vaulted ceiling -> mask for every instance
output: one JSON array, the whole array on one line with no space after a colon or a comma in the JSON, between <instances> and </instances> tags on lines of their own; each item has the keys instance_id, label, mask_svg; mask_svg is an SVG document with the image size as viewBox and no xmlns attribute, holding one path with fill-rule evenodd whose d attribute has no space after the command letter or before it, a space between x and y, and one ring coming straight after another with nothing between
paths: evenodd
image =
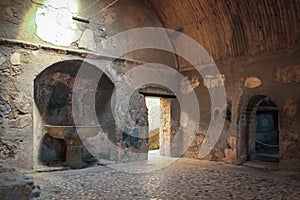
<instances>
[{"instance_id":1,"label":"vaulted ceiling","mask_svg":"<svg viewBox=\"0 0 300 200\"><path fill-rule=\"evenodd\" d=\"M216 61L223 61L230 60L251 55L263 54L286 49L298 48L300 45L300 0L150 0L158 16L165 27L179 30L183 30L183 33L188 35L200 43ZM179 66L189 65L183 60L179 60Z\"/></svg>"}]
</instances>

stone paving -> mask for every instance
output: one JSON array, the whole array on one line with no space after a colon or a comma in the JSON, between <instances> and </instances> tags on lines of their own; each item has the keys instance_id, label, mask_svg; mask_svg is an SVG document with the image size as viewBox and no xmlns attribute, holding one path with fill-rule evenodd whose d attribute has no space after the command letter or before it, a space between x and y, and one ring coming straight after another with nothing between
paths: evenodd
<instances>
[{"instance_id":1,"label":"stone paving","mask_svg":"<svg viewBox=\"0 0 300 200\"><path fill-rule=\"evenodd\" d=\"M34 175L35 183L41 187L41 196L37 199L82 199L86 200L93 199L190 199L289 199L300 199L300 171L278 171L252 168L243 166L234 166L216 162L203 161L191 159L182 158L170 163L168 166L162 169L147 173L130 173L115 169L116 165L100 166L77 170L71 170L42 173L38 173ZM150 163L146 162L142 164L151 166L162 164L159 160ZM136 165L133 163L128 164L123 164L124 168Z\"/></svg>"}]
</instances>

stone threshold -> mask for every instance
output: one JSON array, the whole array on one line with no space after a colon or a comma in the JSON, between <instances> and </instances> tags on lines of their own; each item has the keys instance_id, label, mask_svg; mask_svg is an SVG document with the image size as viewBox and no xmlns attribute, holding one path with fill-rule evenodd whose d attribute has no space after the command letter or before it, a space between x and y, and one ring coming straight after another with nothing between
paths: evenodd
<instances>
[{"instance_id":1,"label":"stone threshold","mask_svg":"<svg viewBox=\"0 0 300 200\"><path fill-rule=\"evenodd\" d=\"M273 170L277 171L283 169L280 166L280 164L275 162L268 162L257 160L250 160L252 161L248 161L243 164L243 166L254 168L260 169Z\"/></svg>"}]
</instances>

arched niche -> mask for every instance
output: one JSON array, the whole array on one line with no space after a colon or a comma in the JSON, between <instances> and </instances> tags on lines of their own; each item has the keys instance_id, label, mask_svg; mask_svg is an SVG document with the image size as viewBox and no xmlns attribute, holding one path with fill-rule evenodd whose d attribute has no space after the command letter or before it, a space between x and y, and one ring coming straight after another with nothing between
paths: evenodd
<instances>
[{"instance_id":1,"label":"arched niche","mask_svg":"<svg viewBox=\"0 0 300 200\"><path fill-rule=\"evenodd\" d=\"M81 119L79 123L83 125L100 124L105 135L110 139L114 138L115 125L111 107L111 102L114 85L108 76L95 66L81 60L68 60L53 64L41 72L34 80L34 102L35 106L34 117L34 147L35 165L59 166L64 163L66 152L66 145L64 141L50 136L45 129L44 125L74 125L73 108L75 98L75 106L82 108ZM94 157L88 152L86 148L82 148L82 159L86 162L95 162ZM78 83L80 95L72 99L75 79ZM96 118L88 116L93 108L96 112ZM91 106L93 99L96 106ZM81 73L78 75L79 69Z\"/></svg>"},{"instance_id":2,"label":"arched niche","mask_svg":"<svg viewBox=\"0 0 300 200\"><path fill-rule=\"evenodd\" d=\"M242 163L243 162L250 160L274 161L277 162L279 161L279 139L278 108L276 104L273 100L268 97L264 95L256 95L251 98L248 103L243 109L240 118L239 127L238 153Z\"/></svg>"}]
</instances>

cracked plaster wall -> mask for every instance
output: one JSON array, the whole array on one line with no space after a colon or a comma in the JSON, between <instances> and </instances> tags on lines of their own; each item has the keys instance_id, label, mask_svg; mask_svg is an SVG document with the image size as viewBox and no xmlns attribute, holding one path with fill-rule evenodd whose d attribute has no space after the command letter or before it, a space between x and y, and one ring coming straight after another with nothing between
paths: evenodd
<instances>
[{"instance_id":1,"label":"cracked plaster wall","mask_svg":"<svg viewBox=\"0 0 300 200\"><path fill-rule=\"evenodd\" d=\"M42 123L38 123L42 118L33 100L34 96L34 79L45 69L55 63L66 60L83 60L84 58L74 55L68 54L65 50L54 51L42 49L33 45L38 45L97 53L103 51L102 41L115 34L133 28L148 26L162 27L162 26L155 14L150 8L146 1L133 0L127 1L121 1L95 16L98 11L109 3L109 1L102 1L93 6L89 7L94 1L89 0L80 2L79 8L83 18L90 18L90 24L75 22L77 26L76 32L77 36L70 44L59 45L51 40L46 41L37 31L40 25L36 17L36 13L48 10L61 11L61 8L56 8L45 4L39 0L26 1L8 0L0 2L0 11L1 15L0 26L1 30L0 37L6 39L12 39L32 44L13 45L2 40L0 48L0 120L1 128L0 133L1 139L0 158L0 162L16 168L31 169L37 164L37 154L41 137L38 132L43 130ZM142 50L135 52L126 54L125 58L162 63L176 68L175 57L171 54L159 51L147 50ZM110 69L105 67L110 61L103 61L95 59L90 59L93 64L97 66L103 66L103 70L111 76L116 82L123 73L134 66L126 62L118 66L112 65ZM125 160L124 153L115 151L110 159L119 160ZM142 146L138 146L137 151L144 151ZM120 91L120 98L127 94ZM84 13L82 8L89 8ZM136 106L144 105L133 102ZM65 19L60 18L62 25ZM52 33L49 26L48 34ZM136 109L138 114L140 109ZM116 140L122 136L117 136Z\"/></svg>"},{"instance_id":2,"label":"cracked plaster wall","mask_svg":"<svg viewBox=\"0 0 300 200\"><path fill-rule=\"evenodd\" d=\"M163 27L149 4L145 1L134 0L126 1L120 1L110 7L99 13L97 12L112 2L105 0L89 6L96 1L91 0L81 1L78 4L78 12L75 12L70 9L66 9L64 4L48 3L52 1L33 0L24 2L14 0L0 1L0 12L2 16L0 23L1 32L0 37L11 39L16 39L36 44L61 46L76 50L86 50L90 52L94 52L101 53L105 52L105 46L103 46L103 42L113 35L133 28L150 27ZM127 53L124 57L132 59L162 63L175 68L176 64L174 55L161 51L148 49ZM84 23L72 20L71 17L78 15L86 19L89 19L89 23ZM120 44L111 44L113 47ZM167 34L165 39L169 40Z\"/></svg>"},{"instance_id":3,"label":"cracked plaster wall","mask_svg":"<svg viewBox=\"0 0 300 200\"><path fill-rule=\"evenodd\" d=\"M245 60L241 59L231 63L218 66L225 79L214 81L219 84L224 81L228 99L232 102L232 121L227 121L217 145L206 159L215 160L224 160L229 163L238 163L237 159L242 160L239 154L245 146L241 145L242 135L240 130L242 109L246 106L252 96L257 95L265 95L270 97L277 105L279 109L280 153L280 162L291 162L300 158L299 147L300 102L299 97L299 51L286 51L274 54L249 58ZM40 129L39 125L34 124L34 117L37 111L33 102L33 81L36 75L52 64L63 60L74 59L83 59L76 56L37 49L23 48L1 43L0 54L0 93L1 153L1 162L16 167L29 169L33 167L35 150L33 130ZM91 20L89 24L79 24L81 38L73 42L68 48L76 50L83 48L88 51L101 50L101 41L114 34L134 27L153 26L162 26L155 15L144 1L132 0L130 4L122 1ZM39 38L36 33L35 13L39 7L43 7L38 0L28 1L6 0L0 2L1 19L0 24L1 31L0 37L5 38L22 40L27 42L45 45L54 45ZM211 114L209 97L206 87L203 83L203 78L199 77L192 71L183 72L192 82L199 99L201 116L200 125L196 138L185 155L196 158L207 129ZM149 60L174 66L175 62L174 56L160 52L139 51L125 56L129 58ZM108 71L115 80L131 67L125 63L125 68L117 67ZM244 87L245 81L254 76L262 82L254 87ZM100 5L94 6L82 17L88 17L88 14L96 13L102 5L106 5L107 1L103 1ZM81 7L86 7L93 1L82 1ZM117 157L121 159L126 159L125 153L121 152ZM143 105L140 110L135 111L143 113ZM92 30L94 37L86 37L91 35ZM85 45L88 41L92 45ZM81 46L77 44L81 40ZM125 94L120 93L121 97Z\"/></svg>"},{"instance_id":4,"label":"cracked plaster wall","mask_svg":"<svg viewBox=\"0 0 300 200\"><path fill-rule=\"evenodd\" d=\"M221 74L224 74L224 85L226 89L227 100L231 102L231 121L226 120L222 133L217 144L206 158L210 160L223 160L228 163L238 163L246 161L242 154L247 149L246 136L242 127L246 124L243 118L242 112L247 106L251 98L256 95L265 95L275 102L279 110L279 163L288 168L299 167L299 165L288 164L291 163L296 163L300 160L299 147L300 143L299 138L299 128L300 120L299 105L300 101L299 96L299 85L298 81L300 60L298 51L293 50L273 54L266 56L257 56L250 59L240 60L230 64L223 64L217 65ZM198 158L198 153L206 133L211 116L210 99L206 85L202 83L204 79L199 75L198 80L195 75L195 71L187 71L182 73L195 83L197 79L200 85L194 88L199 99L200 116L200 125L199 130L195 137L194 141L184 156Z\"/></svg>"}]
</instances>

